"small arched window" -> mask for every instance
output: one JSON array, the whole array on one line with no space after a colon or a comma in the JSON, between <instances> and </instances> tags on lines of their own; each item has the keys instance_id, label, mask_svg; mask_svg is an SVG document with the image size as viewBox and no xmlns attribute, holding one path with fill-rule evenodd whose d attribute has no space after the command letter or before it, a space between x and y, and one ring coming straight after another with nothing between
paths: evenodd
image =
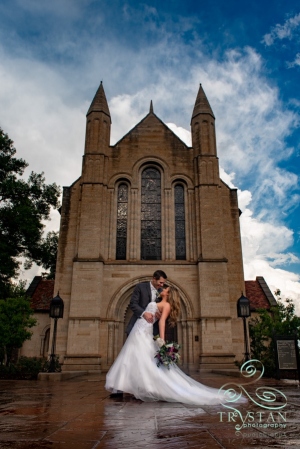
<instances>
[{"instance_id":1,"label":"small arched window","mask_svg":"<svg viewBox=\"0 0 300 449\"><path fill-rule=\"evenodd\" d=\"M176 256L176 260L186 260L186 247L185 224L185 211L184 192L184 188L181 184L176 185L174 190L175 206L175 236Z\"/></svg>"},{"instance_id":2,"label":"small arched window","mask_svg":"<svg viewBox=\"0 0 300 449\"><path fill-rule=\"evenodd\" d=\"M161 260L161 175L159 170L150 166L142 172L141 199L141 260Z\"/></svg>"},{"instance_id":3,"label":"small arched window","mask_svg":"<svg viewBox=\"0 0 300 449\"><path fill-rule=\"evenodd\" d=\"M46 358L47 357L48 357L49 346L50 334L50 328L48 328L45 332L44 337L42 341L42 347L41 345L42 353L41 355Z\"/></svg>"},{"instance_id":4,"label":"small arched window","mask_svg":"<svg viewBox=\"0 0 300 449\"><path fill-rule=\"evenodd\" d=\"M117 207L117 223L116 246L116 260L126 260L127 233L128 211L128 187L126 183L121 183L118 188Z\"/></svg>"}]
</instances>

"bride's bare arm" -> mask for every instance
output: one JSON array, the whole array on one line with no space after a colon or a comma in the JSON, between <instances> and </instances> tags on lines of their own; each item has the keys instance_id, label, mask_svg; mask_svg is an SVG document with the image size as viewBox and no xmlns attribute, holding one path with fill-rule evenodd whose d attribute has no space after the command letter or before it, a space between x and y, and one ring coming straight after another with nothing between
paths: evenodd
<instances>
[{"instance_id":1,"label":"bride's bare arm","mask_svg":"<svg viewBox=\"0 0 300 449\"><path fill-rule=\"evenodd\" d=\"M160 338L164 340L165 340L165 326L166 320L168 317L170 313L170 304L168 303L166 303L163 308L159 322L159 330Z\"/></svg>"}]
</instances>

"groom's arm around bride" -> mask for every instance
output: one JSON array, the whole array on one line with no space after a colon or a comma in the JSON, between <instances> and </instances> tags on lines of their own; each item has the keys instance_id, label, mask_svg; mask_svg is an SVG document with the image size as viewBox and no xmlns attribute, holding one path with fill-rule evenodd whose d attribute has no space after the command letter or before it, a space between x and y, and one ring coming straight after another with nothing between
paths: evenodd
<instances>
[{"instance_id":1,"label":"groom's arm around bride","mask_svg":"<svg viewBox=\"0 0 300 449\"><path fill-rule=\"evenodd\" d=\"M157 294L158 289L162 288L168 276L161 270L154 271L154 273L151 281L141 283L137 284L133 292L130 302L130 307L133 312L133 316L132 316L126 329L127 336L129 334L133 327L137 319L143 318L150 323L153 322L153 314L146 312L144 312L147 306L151 301L155 301Z\"/></svg>"}]
</instances>

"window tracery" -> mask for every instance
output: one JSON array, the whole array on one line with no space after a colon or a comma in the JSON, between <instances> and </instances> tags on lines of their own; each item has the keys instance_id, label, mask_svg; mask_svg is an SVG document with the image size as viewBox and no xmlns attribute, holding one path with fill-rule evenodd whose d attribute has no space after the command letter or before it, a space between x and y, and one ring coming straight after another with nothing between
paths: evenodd
<instances>
[{"instance_id":1,"label":"window tracery","mask_svg":"<svg viewBox=\"0 0 300 449\"><path fill-rule=\"evenodd\" d=\"M175 211L175 236L176 256L176 260L186 260L186 246L185 223L185 210L184 191L184 187L179 184L174 187Z\"/></svg>"},{"instance_id":2,"label":"window tracery","mask_svg":"<svg viewBox=\"0 0 300 449\"><path fill-rule=\"evenodd\" d=\"M126 260L127 233L128 211L128 187L126 183L121 183L118 188L117 205L117 223L116 246L116 260Z\"/></svg>"},{"instance_id":3,"label":"window tracery","mask_svg":"<svg viewBox=\"0 0 300 449\"><path fill-rule=\"evenodd\" d=\"M142 172L141 187L141 260L161 260L161 175L159 170L153 167L149 167Z\"/></svg>"}]
</instances>

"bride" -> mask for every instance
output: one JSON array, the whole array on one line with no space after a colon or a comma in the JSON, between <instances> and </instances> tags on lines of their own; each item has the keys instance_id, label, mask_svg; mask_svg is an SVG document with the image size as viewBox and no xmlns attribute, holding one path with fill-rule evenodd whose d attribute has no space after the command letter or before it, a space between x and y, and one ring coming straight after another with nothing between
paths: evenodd
<instances>
[{"instance_id":1,"label":"bride","mask_svg":"<svg viewBox=\"0 0 300 449\"><path fill-rule=\"evenodd\" d=\"M153 323L149 323L144 319L137 320L120 353L107 374L105 388L112 393L119 391L130 393L142 401L156 401L179 402L192 405L208 405L219 404L225 400L224 395L218 394L218 389L211 388L197 382L185 374L175 365L171 365L169 370L166 366L157 367L157 360L155 356L158 350L165 342L165 330L167 317L170 326L175 327L180 310L180 298L177 288L166 286L160 294L162 299L160 303L150 302L145 310L152 313L154 322L156 321L155 313L160 312L161 316L159 320L159 336L158 342L153 340Z\"/></svg>"}]
</instances>

